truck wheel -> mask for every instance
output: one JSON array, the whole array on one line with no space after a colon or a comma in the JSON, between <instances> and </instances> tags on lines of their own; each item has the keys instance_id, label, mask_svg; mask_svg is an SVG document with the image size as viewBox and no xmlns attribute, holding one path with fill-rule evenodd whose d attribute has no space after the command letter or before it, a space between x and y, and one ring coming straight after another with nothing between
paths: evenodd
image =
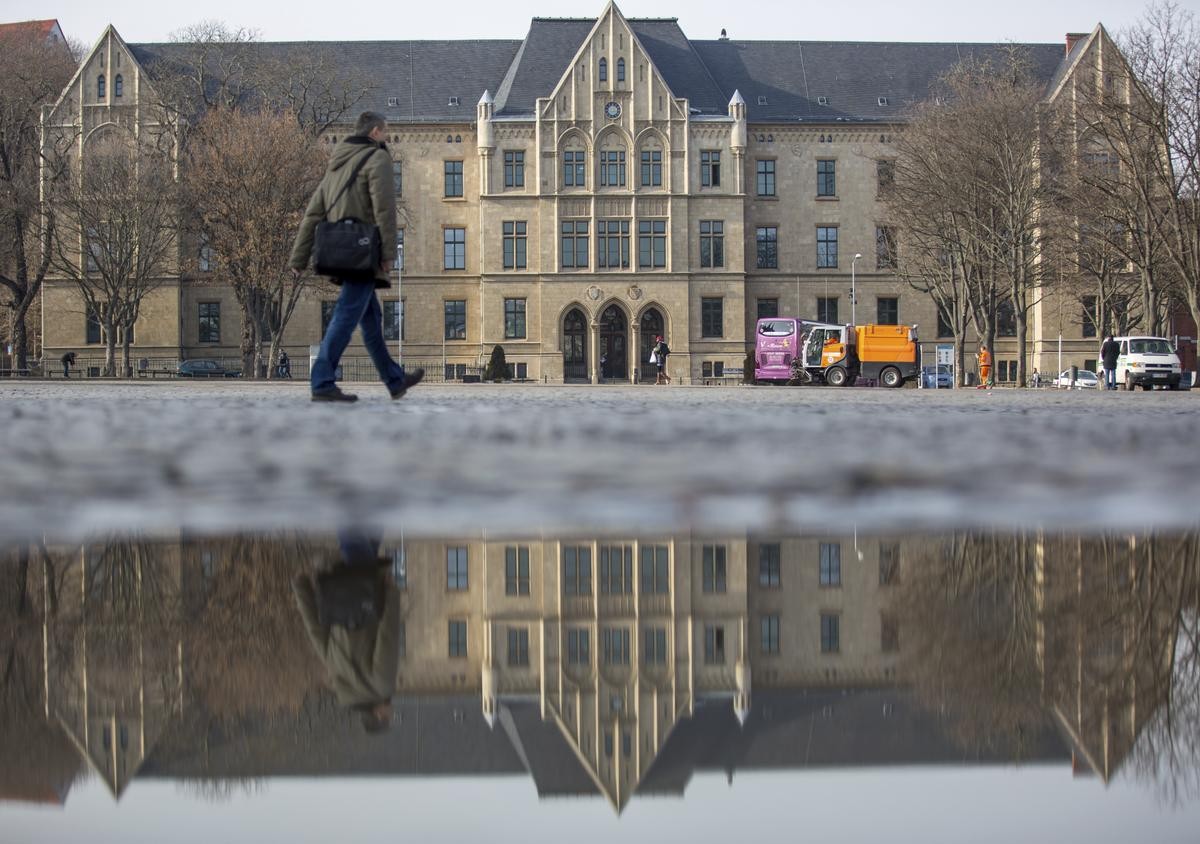
<instances>
[{"instance_id":1,"label":"truck wheel","mask_svg":"<svg viewBox=\"0 0 1200 844\"><path fill-rule=\"evenodd\" d=\"M1147 382L1142 384L1142 391L1151 391L1153 388L1153 383Z\"/></svg>"},{"instance_id":2,"label":"truck wheel","mask_svg":"<svg viewBox=\"0 0 1200 844\"><path fill-rule=\"evenodd\" d=\"M895 388L902 386L904 380L899 370L894 367L887 367L880 373L880 382L884 387Z\"/></svg>"},{"instance_id":3,"label":"truck wheel","mask_svg":"<svg viewBox=\"0 0 1200 844\"><path fill-rule=\"evenodd\" d=\"M1126 391L1134 391L1134 385L1132 377L1129 373L1126 373L1124 386Z\"/></svg>"},{"instance_id":4,"label":"truck wheel","mask_svg":"<svg viewBox=\"0 0 1200 844\"><path fill-rule=\"evenodd\" d=\"M834 367L827 371L826 376L826 381L830 386L837 387L841 387L846 385L848 381L848 376L846 370L840 367Z\"/></svg>"}]
</instances>

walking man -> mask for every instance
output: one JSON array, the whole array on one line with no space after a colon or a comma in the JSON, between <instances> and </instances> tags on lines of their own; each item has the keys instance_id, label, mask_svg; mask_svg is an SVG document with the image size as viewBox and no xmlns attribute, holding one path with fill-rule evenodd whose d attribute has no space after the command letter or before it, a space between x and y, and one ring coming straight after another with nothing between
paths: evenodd
<instances>
[{"instance_id":1,"label":"walking man","mask_svg":"<svg viewBox=\"0 0 1200 844\"><path fill-rule=\"evenodd\" d=\"M670 384L671 380L667 370L667 360L671 350L662 335L656 336L656 344L653 349L657 368L656 379L656 385L663 384Z\"/></svg>"},{"instance_id":2,"label":"walking man","mask_svg":"<svg viewBox=\"0 0 1200 844\"><path fill-rule=\"evenodd\" d=\"M976 389L983 389L991 387L991 355L986 345L981 344L977 356L979 371L980 383Z\"/></svg>"},{"instance_id":3,"label":"walking man","mask_svg":"<svg viewBox=\"0 0 1200 844\"><path fill-rule=\"evenodd\" d=\"M322 221L337 222L349 217L377 225L385 249L396 242L396 214L391 157L384 142L386 119L373 111L360 114L353 134L339 143L332 153L327 170L307 207L289 261L295 276L307 266L311 257L316 226ZM335 381L335 371L356 326L360 328L366 348L392 399L399 399L423 378L423 368L407 373L390 355L382 329L382 310L375 290L390 287L392 260L383 257L374 280L357 281L330 279L342 288L311 371L312 401L355 402L358 396L340 391Z\"/></svg>"},{"instance_id":4,"label":"walking man","mask_svg":"<svg viewBox=\"0 0 1200 844\"><path fill-rule=\"evenodd\" d=\"M1102 364L1104 368L1105 388L1111 390L1116 390L1116 369L1121 347L1110 333L1103 343L1101 349Z\"/></svg>"}]
</instances>

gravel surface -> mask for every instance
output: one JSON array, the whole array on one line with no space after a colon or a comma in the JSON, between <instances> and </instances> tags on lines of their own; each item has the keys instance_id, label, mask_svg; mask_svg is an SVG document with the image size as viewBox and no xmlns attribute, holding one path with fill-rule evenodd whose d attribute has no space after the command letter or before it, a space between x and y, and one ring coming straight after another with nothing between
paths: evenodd
<instances>
[{"instance_id":1,"label":"gravel surface","mask_svg":"<svg viewBox=\"0 0 1200 844\"><path fill-rule=\"evenodd\" d=\"M0 540L39 535L70 541L106 531L330 529L348 520L402 527L412 535L528 535L532 532L626 534L659 531L887 531L980 526L1086 530L1190 526L1200 520L1200 453L1196 444L1200 393L1118 393L1041 390L957 391L807 388L464 385L420 387L393 403L380 385L348 386L362 396L356 406L312 404L305 385L252 384L0 382L0 425L4 446L0 474Z\"/></svg>"}]
</instances>

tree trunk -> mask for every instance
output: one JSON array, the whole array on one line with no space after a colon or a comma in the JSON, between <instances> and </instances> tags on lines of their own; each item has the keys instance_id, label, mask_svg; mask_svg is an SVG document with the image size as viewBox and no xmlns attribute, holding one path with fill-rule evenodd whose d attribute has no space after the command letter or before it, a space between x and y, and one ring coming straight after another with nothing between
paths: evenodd
<instances>
[{"instance_id":1,"label":"tree trunk","mask_svg":"<svg viewBox=\"0 0 1200 844\"><path fill-rule=\"evenodd\" d=\"M116 335L115 326L104 326L105 359L104 370L105 377L115 377L116 373Z\"/></svg>"},{"instance_id":2,"label":"tree trunk","mask_svg":"<svg viewBox=\"0 0 1200 844\"><path fill-rule=\"evenodd\" d=\"M249 314L244 312L243 314L242 335L240 349L243 371L243 378L257 378L257 372L255 368L257 355L256 350L257 344L252 320Z\"/></svg>"},{"instance_id":3,"label":"tree trunk","mask_svg":"<svg viewBox=\"0 0 1200 844\"><path fill-rule=\"evenodd\" d=\"M132 375L131 364L131 354L129 336L131 330L129 326L125 326L123 334L122 351L122 377L129 377Z\"/></svg>"},{"instance_id":4,"label":"tree trunk","mask_svg":"<svg viewBox=\"0 0 1200 844\"><path fill-rule=\"evenodd\" d=\"M13 351L15 358L15 368L24 369L27 365L28 360L27 339L27 329L21 308L15 308L14 312L19 315L15 318L13 329Z\"/></svg>"},{"instance_id":5,"label":"tree trunk","mask_svg":"<svg viewBox=\"0 0 1200 844\"><path fill-rule=\"evenodd\" d=\"M272 334L272 340L269 346L267 365L267 380L273 380L276 378L275 367L275 363L278 359L279 333Z\"/></svg>"}]
</instances>

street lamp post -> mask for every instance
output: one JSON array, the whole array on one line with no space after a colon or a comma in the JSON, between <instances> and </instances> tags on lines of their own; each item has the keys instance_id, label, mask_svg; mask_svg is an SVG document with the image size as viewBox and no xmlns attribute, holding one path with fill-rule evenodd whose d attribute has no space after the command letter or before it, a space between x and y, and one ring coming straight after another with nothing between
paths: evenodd
<instances>
[{"instance_id":1,"label":"street lamp post","mask_svg":"<svg viewBox=\"0 0 1200 844\"><path fill-rule=\"evenodd\" d=\"M862 258L861 253L855 253L852 260L851 273L852 274L850 295L851 299L852 318L851 325L857 325L856 316L856 264L857 260Z\"/></svg>"}]
</instances>

